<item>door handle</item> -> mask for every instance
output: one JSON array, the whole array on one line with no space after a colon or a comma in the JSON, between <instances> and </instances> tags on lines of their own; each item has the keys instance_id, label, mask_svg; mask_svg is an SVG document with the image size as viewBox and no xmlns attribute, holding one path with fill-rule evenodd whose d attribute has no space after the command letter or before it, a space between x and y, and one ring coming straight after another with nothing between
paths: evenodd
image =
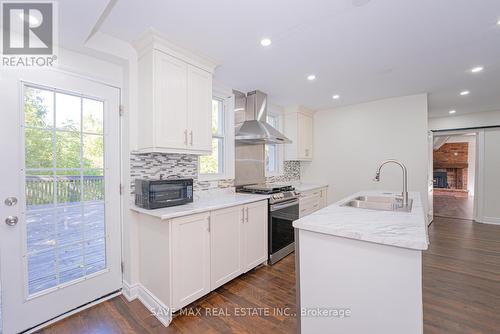
<instances>
[{"instance_id":1,"label":"door handle","mask_svg":"<svg viewBox=\"0 0 500 334\"><path fill-rule=\"evenodd\" d=\"M9 216L5 219L5 223L10 226L15 226L18 222L18 217L16 216Z\"/></svg>"},{"instance_id":2,"label":"door handle","mask_svg":"<svg viewBox=\"0 0 500 334\"><path fill-rule=\"evenodd\" d=\"M9 197L5 199L4 203L8 206L12 206L16 205L18 201L16 197Z\"/></svg>"},{"instance_id":3,"label":"door handle","mask_svg":"<svg viewBox=\"0 0 500 334\"><path fill-rule=\"evenodd\" d=\"M190 134L190 145L193 146L193 132L191 129Z\"/></svg>"}]
</instances>

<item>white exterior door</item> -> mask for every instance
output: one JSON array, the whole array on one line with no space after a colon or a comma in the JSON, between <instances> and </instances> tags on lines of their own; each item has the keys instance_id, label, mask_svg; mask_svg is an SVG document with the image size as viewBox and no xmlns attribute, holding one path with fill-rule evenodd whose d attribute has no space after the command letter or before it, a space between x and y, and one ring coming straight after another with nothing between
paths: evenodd
<instances>
[{"instance_id":1,"label":"white exterior door","mask_svg":"<svg viewBox=\"0 0 500 334\"><path fill-rule=\"evenodd\" d=\"M119 89L54 70L29 70L25 71L3 71L0 83L1 118L0 127L0 149L2 162L0 166L0 268L3 334L9 334L27 330L120 289L121 285L120 196L120 160Z\"/></svg>"}]
</instances>

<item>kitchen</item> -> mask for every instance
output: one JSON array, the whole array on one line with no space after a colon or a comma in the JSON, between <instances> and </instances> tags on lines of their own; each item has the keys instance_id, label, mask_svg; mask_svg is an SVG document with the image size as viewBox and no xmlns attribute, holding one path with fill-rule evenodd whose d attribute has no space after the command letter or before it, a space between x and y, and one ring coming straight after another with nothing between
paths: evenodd
<instances>
[{"instance_id":1,"label":"kitchen","mask_svg":"<svg viewBox=\"0 0 500 334\"><path fill-rule=\"evenodd\" d=\"M500 250L498 199L500 163L497 158L500 118L500 101L494 89L500 82L497 71L500 6L489 0L472 9L465 1L413 3L364 1L255 3L236 15L227 3L98 0L91 2L47 1L42 5L2 3L5 36L10 42L2 56L23 58L22 43L15 43L19 30L33 29L28 37L53 46L48 54L55 63L34 68L4 64L0 73L0 99L3 103L1 132L3 158L11 163L2 165L2 225L0 229L0 333L37 332L147 333L151 332L364 333L494 333L500 322L496 313ZM474 219L441 217L433 213L432 160L434 139L461 130L477 133ZM52 41L34 26L51 23Z\"/></svg>"}]
</instances>

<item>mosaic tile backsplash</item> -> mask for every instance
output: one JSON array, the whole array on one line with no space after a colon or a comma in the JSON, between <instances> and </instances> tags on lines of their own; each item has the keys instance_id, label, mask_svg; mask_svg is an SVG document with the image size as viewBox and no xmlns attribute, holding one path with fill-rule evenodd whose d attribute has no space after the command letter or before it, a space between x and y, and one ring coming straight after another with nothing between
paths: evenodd
<instances>
[{"instance_id":1,"label":"mosaic tile backsplash","mask_svg":"<svg viewBox=\"0 0 500 334\"><path fill-rule=\"evenodd\" d=\"M277 176L268 177L266 178L266 182L273 183L296 182L300 181L300 161L284 161L284 163L283 167L284 171L283 175Z\"/></svg>"},{"instance_id":2,"label":"mosaic tile backsplash","mask_svg":"<svg viewBox=\"0 0 500 334\"><path fill-rule=\"evenodd\" d=\"M198 156L185 154L146 153L131 153L131 194L134 190L134 180L137 178L159 179L161 175L165 178L176 176L186 178L193 178L195 191L207 190L217 188L225 188L234 187L234 180L232 179L213 181L200 181L198 178ZM266 182L279 182L277 183L300 181L300 161L284 161L284 175L266 178Z\"/></svg>"},{"instance_id":3,"label":"mosaic tile backsplash","mask_svg":"<svg viewBox=\"0 0 500 334\"><path fill-rule=\"evenodd\" d=\"M147 153L147 154L131 153L131 191L133 194L134 188L134 180L137 178L158 179L161 175L165 178L176 176L186 178L193 178L195 191L206 190L216 188L223 188L234 187L234 180L204 181L198 180L198 156L194 155L182 154Z\"/></svg>"}]
</instances>

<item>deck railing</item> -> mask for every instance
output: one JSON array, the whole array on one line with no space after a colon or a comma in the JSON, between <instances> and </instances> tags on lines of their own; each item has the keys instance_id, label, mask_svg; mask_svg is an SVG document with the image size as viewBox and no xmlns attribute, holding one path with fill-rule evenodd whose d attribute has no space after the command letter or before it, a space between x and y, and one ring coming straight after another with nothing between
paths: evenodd
<instances>
[{"instance_id":1,"label":"deck railing","mask_svg":"<svg viewBox=\"0 0 500 334\"><path fill-rule=\"evenodd\" d=\"M55 177L43 176L26 176L26 199L27 205L37 205L59 203L75 202L101 200L104 199L104 180L103 176L59 176Z\"/></svg>"}]
</instances>

